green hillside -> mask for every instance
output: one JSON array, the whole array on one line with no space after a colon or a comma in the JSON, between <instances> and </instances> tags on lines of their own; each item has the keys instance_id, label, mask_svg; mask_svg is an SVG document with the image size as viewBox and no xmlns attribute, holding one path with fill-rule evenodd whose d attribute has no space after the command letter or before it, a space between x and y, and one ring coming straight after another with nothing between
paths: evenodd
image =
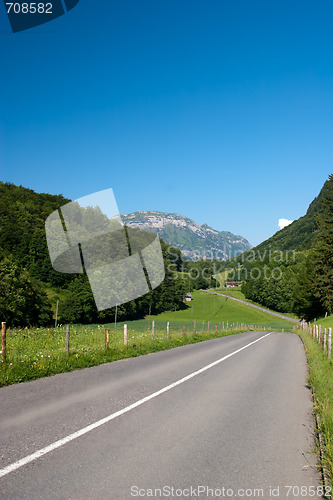
<instances>
[{"instance_id":1,"label":"green hillside","mask_svg":"<svg viewBox=\"0 0 333 500\"><path fill-rule=\"evenodd\" d=\"M171 312L165 312L150 318L161 321L180 322L182 321L187 322L196 320L198 323L204 321L209 322L213 325L219 322L240 323L244 323L248 325L260 325L274 329L292 329L295 325L294 323L275 317L270 314L221 296L215 295L200 291L193 291L193 301L187 303L187 309Z\"/></svg>"},{"instance_id":2,"label":"green hillside","mask_svg":"<svg viewBox=\"0 0 333 500\"><path fill-rule=\"evenodd\" d=\"M305 215L283 229L276 232L273 236L249 250L244 251L242 254L223 262L216 260L213 261L216 278L223 282L228 279L245 280L247 276L246 269L250 270L253 262L260 265L274 259L278 260L277 256L280 252L282 256L280 262L293 258L293 256L311 248L319 234L317 218L328 191L328 180L324 185L318 196L311 202ZM232 270L238 270L233 276ZM298 256L294 259L299 260Z\"/></svg>"},{"instance_id":3,"label":"green hillside","mask_svg":"<svg viewBox=\"0 0 333 500\"><path fill-rule=\"evenodd\" d=\"M321 203L324 199L327 188L325 184L320 193L313 201L310 205L305 215L283 229L279 231L269 239L255 247L255 249L261 252L268 247L269 247L275 250L300 250L309 248L311 245L315 236L317 226L316 217L320 209Z\"/></svg>"},{"instance_id":4,"label":"green hillside","mask_svg":"<svg viewBox=\"0 0 333 500\"><path fill-rule=\"evenodd\" d=\"M56 209L70 201L61 195L53 195L42 193L37 193L30 189L8 183L0 182L0 256L13 256L16 262L33 276L44 281L50 282L53 286L62 286L69 283L71 279L68 275L55 272L52 268L48 253L45 232L45 219Z\"/></svg>"},{"instance_id":5,"label":"green hillside","mask_svg":"<svg viewBox=\"0 0 333 500\"><path fill-rule=\"evenodd\" d=\"M329 315L325 318L326 317L318 318L313 318L316 320L315 323L316 324L320 325L324 328L333 328L333 315Z\"/></svg>"},{"instance_id":6,"label":"green hillside","mask_svg":"<svg viewBox=\"0 0 333 500\"><path fill-rule=\"evenodd\" d=\"M242 282L242 290L247 299L281 312L291 312L307 320L322 316L326 312L333 312L333 219L332 215L333 199L333 177L329 176L318 196L310 205L305 215L277 233L267 240L256 247L227 263L229 269L228 276L229 280L236 275Z\"/></svg>"},{"instance_id":7,"label":"green hillside","mask_svg":"<svg viewBox=\"0 0 333 500\"><path fill-rule=\"evenodd\" d=\"M304 250L310 248L316 235L317 227L317 217L328 190L328 185L326 181L318 196L311 202L305 215L296 220L288 226L277 232L271 237L260 244L253 248L254 252L262 254L270 249L273 250L285 251L292 250ZM243 258L247 255L246 251Z\"/></svg>"},{"instance_id":8,"label":"green hillside","mask_svg":"<svg viewBox=\"0 0 333 500\"><path fill-rule=\"evenodd\" d=\"M61 195L40 194L21 186L0 182L0 280L2 285L0 289L0 321L5 321L10 326L52 325L52 316L54 316L57 300L59 300L59 322L80 323L95 323L113 321L115 316L114 308L98 312L95 303L89 282L85 274L70 274L57 272L52 267L47 246L45 231L45 220L51 213L70 201ZM187 280L182 280L178 275L182 262L180 250L172 248L161 241L162 252L165 263L166 279L156 288L144 296L119 306L117 312L118 320L142 318L150 310L155 313L183 306L183 298L190 285Z\"/></svg>"}]
</instances>

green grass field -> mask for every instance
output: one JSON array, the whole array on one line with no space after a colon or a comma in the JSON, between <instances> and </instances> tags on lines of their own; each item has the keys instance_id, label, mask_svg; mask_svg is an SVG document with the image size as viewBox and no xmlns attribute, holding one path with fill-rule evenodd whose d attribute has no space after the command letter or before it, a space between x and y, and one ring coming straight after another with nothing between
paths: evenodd
<instances>
[{"instance_id":1,"label":"green grass field","mask_svg":"<svg viewBox=\"0 0 333 500\"><path fill-rule=\"evenodd\" d=\"M198 291L193 291L193 301L187 303L188 307L184 310L173 312L166 312L151 318L163 321L193 321L202 322L203 320L206 322L217 323L221 321L232 323L243 323L249 325L261 325L273 329L293 329L294 324L286 320L280 319L262 311L220 296L210 294L206 292ZM242 292L232 292L240 294Z\"/></svg>"},{"instance_id":2,"label":"green grass field","mask_svg":"<svg viewBox=\"0 0 333 500\"><path fill-rule=\"evenodd\" d=\"M9 329L7 333L7 361L0 365L0 386L29 380L121 359L140 355L235 333L237 322L239 332L243 323L243 332L249 329L292 330L293 324L229 299L204 292L194 291L192 300L184 310L163 313L140 320L126 322L128 329L128 345L124 346L124 323L100 325L71 325L70 336L70 354L66 357L65 334L65 325L55 328ZM109 349L105 349L105 329L110 329ZM152 324L154 320L156 338L152 339ZM169 322L169 339L167 339L167 322ZM194 322L196 322L196 333L194 333ZM182 334L185 326L185 335Z\"/></svg>"},{"instance_id":3,"label":"green grass field","mask_svg":"<svg viewBox=\"0 0 333 500\"><path fill-rule=\"evenodd\" d=\"M115 329L115 324L103 325L72 325L70 329L70 346L69 355L66 355L66 341L65 326L54 328L13 329L7 331L7 350L6 363L0 363L0 386L27 381L60 373L88 367L126 358L133 357L190 344L237 333L235 329L222 332L221 325L217 332L212 326L209 331L206 323L204 332L198 328L195 334L192 322L170 322L169 327L169 338L167 338L167 322L155 320L154 340L152 336L152 320L147 320L127 322L127 345L124 345L124 323L119 323ZM109 336L109 348L105 349L105 331L107 327L110 331Z\"/></svg>"},{"instance_id":4,"label":"green grass field","mask_svg":"<svg viewBox=\"0 0 333 500\"><path fill-rule=\"evenodd\" d=\"M264 306L246 298L244 294L243 294L241 290L241 286L239 287L226 289L225 287L223 288L217 288L216 291L218 293L222 293L241 300L244 300L252 304L257 305L266 309L270 310ZM292 313L288 312L282 312L281 314L285 315L291 318L296 318L296 315ZM215 288L211 290L215 291Z\"/></svg>"}]
</instances>

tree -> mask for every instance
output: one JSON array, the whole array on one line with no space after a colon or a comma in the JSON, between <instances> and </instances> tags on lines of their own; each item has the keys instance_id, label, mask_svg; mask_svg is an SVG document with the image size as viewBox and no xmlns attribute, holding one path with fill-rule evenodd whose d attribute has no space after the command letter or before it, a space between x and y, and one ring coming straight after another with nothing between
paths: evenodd
<instances>
[{"instance_id":1,"label":"tree","mask_svg":"<svg viewBox=\"0 0 333 500\"><path fill-rule=\"evenodd\" d=\"M90 323L97 322L98 318L98 313L88 279L85 275L80 275L74 279L74 280L68 287L69 294L64 301L60 303L59 310L59 318L62 323Z\"/></svg>"},{"instance_id":2,"label":"tree","mask_svg":"<svg viewBox=\"0 0 333 500\"><path fill-rule=\"evenodd\" d=\"M52 319L51 305L44 291L39 288L38 285L30 280L26 272L22 271L12 257L5 257L0 262L0 280L1 284L0 293L0 315L1 321L6 321L9 326L39 326L49 324Z\"/></svg>"},{"instance_id":3,"label":"tree","mask_svg":"<svg viewBox=\"0 0 333 500\"><path fill-rule=\"evenodd\" d=\"M319 297L314 285L316 278L314 260L314 251L312 250L306 253L302 262L300 262L296 271L296 280L293 292L293 296L292 309L295 314L301 318L309 321L323 314L324 312L324 308Z\"/></svg>"},{"instance_id":4,"label":"tree","mask_svg":"<svg viewBox=\"0 0 333 500\"><path fill-rule=\"evenodd\" d=\"M329 313L333 313L333 175L331 174L328 181L325 184L325 191L323 200L321 204L321 208L317 220L319 233L317 241L314 247L313 257L314 275L314 281L313 285L315 290L316 295L319 299L324 309Z\"/></svg>"}]
</instances>

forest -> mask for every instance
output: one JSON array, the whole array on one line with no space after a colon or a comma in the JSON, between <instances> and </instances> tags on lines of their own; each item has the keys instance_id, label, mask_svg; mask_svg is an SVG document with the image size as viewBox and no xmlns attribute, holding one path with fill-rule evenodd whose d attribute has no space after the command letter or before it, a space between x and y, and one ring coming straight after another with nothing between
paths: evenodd
<instances>
[{"instance_id":1,"label":"forest","mask_svg":"<svg viewBox=\"0 0 333 500\"><path fill-rule=\"evenodd\" d=\"M0 182L0 318L10 326L40 326L53 324L56 304L59 300L59 309L58 322L82 323L110 322L115 320L115 307L98 312L90 286L86 275L59 273L52 268L45 235L45 221L52 212L70 201L61 195L40 194L21 186ZM211 273L199 280L191 280L188 274L180 273L185 264L179 250L166 244L161 239L161 244L166 274L163 282L155 289L142 297L117 307L117 317L119 321L126 319L135 319L143 317L149 312L153 314L184 307L184 295L197 286L206 288L213 280Z\"/></svg>"}]
</instances>

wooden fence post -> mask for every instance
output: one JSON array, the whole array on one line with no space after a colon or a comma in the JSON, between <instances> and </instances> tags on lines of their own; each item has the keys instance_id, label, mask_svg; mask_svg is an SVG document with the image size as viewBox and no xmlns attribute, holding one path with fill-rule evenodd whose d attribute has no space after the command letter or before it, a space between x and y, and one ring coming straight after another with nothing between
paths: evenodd
<instances>
[{"instance_id":1,"label":"wooden fence post","mask_svg":"<svg viewBox=\"0 0 333 500\"><path fill-rule=\"evenodd\" d=\"M208 334L210 330L210 323L209 320L207 325L208 327Z\"/></svg>"},{"instance_id":2,"label":"wooden fence post","mask_svg":"<svg viewBox=\"0 0 333 500\"><path fill-rule=\"evenodd\" d=\"M57 327L58 319L58 312L59 300L57 300L56 307L55 322L55 328Z\"/></svg>"},{"instance_id":3,"label":"wooden fence post","mask_svg":"<svg viewBox=\"0 0 333 500\"><path fill-rule=\"evenodd\" d=\"M186 335L185 329L185 325L183 325L182 332L183 337L187 336Z\"/></svg>"},{"instance_id":4,"label":"wooden fence post","mask_svg":"<svg viewBox=\"0 0 333 500\"><path fill-rule=\"evenodd\" d=\"M1 324L2 336L2 361L5 365L6 361L6 322L2 322Z\"/></svg>"},{"instance_id":5,"label":"wooden fence post","mask_svg":"<svg viewBox=\"0 0 333 500\"><path fill-rule=\"evenodd\" d=\"M109 329L106 329L105 332L105 349L107 350L109 347Z\"/></svg>"},{"instance_id":6,"label":"wooden fence post","mask_svg":"<svg viewBox=\"0 0 333 500\"><path fill-rule=\"evenodd\" d=\"M219 325L215 324L215 333L219 332L218 331L218 326Z\"/></svg>"},{"instance_id":7,"label":"wooden fence post","mask_svg":"<svg viewBox=\"0 0 333 500\"><path fill-rule=\"evenodd\" d=\"M323 347L324 351L326 350L327 336L327 330L328 329L324 328L323 339Z\"/></svg>"},{"instance_id":8,"label":"wooden fence post","mask_svg":"<svg viewBox=\"0 0 333 500\"><path fill-rule=\"evenodd\" d=\"M66 325L66 356L70 355L69 354L70 344L70 325Z\"/></svg>"},{"instance_id":9,"label":"wooden fence post","mask_svg":"<svg viewBox=\"0 0 333 500\"><path fill-rule=\"evenodd\" d=\"M169 339L169 320L167 323L167 339Z\"/></svg>"},{"instance_id":10,"label":"wooden fence post","mask_svg":"<svg viewBox=\"0 0 333 500\"><path fill-rule=\"evenodd\" d=\"M332 337L332 328L328 328L328 356L330 359L331 355L331 351Z\"/></svg>"},{"instance_id":11,"label":"wooden fence post","mask_svg":"<svg viewBox=\"0 0 333 500\"><path fill-rule=\"evenodd\" d=\"M124 345L127 346L127 324L124 324Z\"/></svg>"},{"instance_id":12,"label":"wooden fence post","mask_svg":"<svg viewBox=\"0 0 333 500\"><path fill-rule=\"evenodd\" d=\"M155 322L153 319L152 324L152 340L155 340Z\"/></svg>"}]
</instances>

